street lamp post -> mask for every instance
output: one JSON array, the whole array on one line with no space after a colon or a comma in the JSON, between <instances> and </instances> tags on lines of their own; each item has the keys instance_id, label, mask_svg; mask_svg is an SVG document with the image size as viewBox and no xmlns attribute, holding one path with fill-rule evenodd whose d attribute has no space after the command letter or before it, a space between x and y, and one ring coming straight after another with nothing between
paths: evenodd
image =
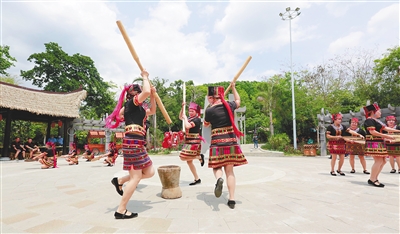
<instances>
[{"instance_id":1,"label":"street lamp post","mask_svg":"<svg viewBox=\"0 0 400 234\"><path fill-rule=\"evenodd\" d=\"M284 13L280 13L279 15L282 19L283 20L289 20L290 40L290 69L291 81L292 101L292 106L293 126L293 139L294 149L297 149L297 145L296 126L296 121L295 102L294 85L294 81L292 67L292 43L291 24L291 20L295 18L301 14L300 9L298 6L295 10L291 10L290 7L287 7L285 12Z\"/></svg>"}]
</instances>

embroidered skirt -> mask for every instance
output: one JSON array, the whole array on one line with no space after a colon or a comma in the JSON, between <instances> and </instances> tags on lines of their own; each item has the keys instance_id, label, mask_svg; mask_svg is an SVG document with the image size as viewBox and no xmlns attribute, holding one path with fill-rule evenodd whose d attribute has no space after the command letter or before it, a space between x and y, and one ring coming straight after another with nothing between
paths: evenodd
<instances>
[{"instance_id":1,"label":"embroidered skirt","mask_svg":"<svg viewBox=\"0 0 400 234\"><path fill-rule=\"evenodd\" d=\"M200 159L201 143L200 134L196 134L190 133L191 134L186 134L185 139L185 141L179 156L182 161L190 161L196 159Z\"/></svg>"},{"instance_id":2,"label":"embroidered skirt","mask_svg":"<svg viewBox=\"0 0 400 234\"><path fill-rule=\"evenodd\" d=\"M364 144L354 143L346 142L345 144L346 150L346 154L355 155L363 156L364 154L364 150L365 146Z\"/></svg>"},{"instance_id":3,"label":"embroidered skirt","mask_svg":"<svg viewBox=\"0 0 400 234\"><path fill-rule=\"evenodd\" d=\"M366 141L364 153L365 156L370 156L377 157L375 156L382 157L387 157L388 155L386 143L384 142L383 138L370 135L367 135L366 137Z\"/></svg>"},{"instance_id":4,"label":"embroidered skirt","mask_svg":"<svg viewBox=\"0 0 400 234\"><path fill-rule=\"evenodd\" d=\"M44 165L48 166L50 168L54 167L54 163L52 159L48 159L47 157L47 159L43 159L43 161Z\"/></svg>"},{"instance_id":5,"label":"embroidered skirt","mask_svg":"<svg viewBox=\"0 0 400 234\"><path fill-rule=\"evenodd\" d=\"M345 154L346 152L346 145L344 140L342 139L338 139L340 140L329 140L328 143L327 147L331 155L332 154Z\"/></svg>"},{"instance_id":6,"label":"embroidered skirt","mask_svg":"<svg viewBox=\"0 0 400 234\"><path fill-rule=\"evenodd\" d=\"M388 155L391 156L399 156L400 158L400 143L396 143L392 144L394 143L388 144L388 143L386 144Z\"/></svg>"},{"instance_id":7,"label":"embroidered skirt","mask_svg":"<svg viewBox=\"0 0 400 234\"><path fill-rule=\"evenodd\" d=\"M211 141L209 153L209 159L208 168L217 168L228 165L238 166L243 165L248 163L239 145L238 145L236 136L233 131L233 127L226 127L222 128L217 128L212 130Z\"/></svg>"},{"instance_id":8,"label":"embroidered skirt","mask_svg":"<svg viewBox=\"0 0 400 234\"><path fill-rule=\"evenodd\" d=\"M133 169L136 170L140 170L148 167L152 165L152 162L146 151L145 144L146 142L142 133L126 132L123 139L122 148L124 160L123 165L123 170L129 170Z\"/></svg>"}]
</instances>

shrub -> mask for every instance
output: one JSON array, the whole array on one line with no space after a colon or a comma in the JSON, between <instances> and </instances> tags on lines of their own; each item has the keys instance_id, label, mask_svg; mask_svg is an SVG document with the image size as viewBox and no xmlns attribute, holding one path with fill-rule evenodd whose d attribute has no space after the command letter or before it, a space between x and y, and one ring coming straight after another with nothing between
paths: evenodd
<instances>
[{"instance_id":1,"label":"shrub","mask_svg":"<svg viewBox=\"0 0 400 234\"><path fill-rule=\"evenodd\" d=\"M289 137L284 133L280 133L282 134L277 134L269 138L268 142L272 150L284 151L285 147L289 145L290 141Z\"/></svg>"}]
</instances>

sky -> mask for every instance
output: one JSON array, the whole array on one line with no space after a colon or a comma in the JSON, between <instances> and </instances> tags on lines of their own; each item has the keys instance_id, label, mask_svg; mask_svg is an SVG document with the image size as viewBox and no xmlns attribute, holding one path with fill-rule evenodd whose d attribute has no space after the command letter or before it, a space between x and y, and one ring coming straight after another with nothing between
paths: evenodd
<instances>
[{"instance_id":1,"label":"sky","mask_svg":"<svg viewBox=\"0 0 400 234\"><path fill-rule=\"evenodd\" d=\"M65 1L1 0L1 11L0 44L10 46L10 55L17 59L15 66L6 71L12 75L19 77L21 70L31 70L35 64L26 60L31 54L45 52L44 43L57 42L68 55L79 54L91 57L104 81L112 81L119 86L131 82L140 75L140 71L131 54L115 21L121 21L138 55L143 66L150 74L150 78L159 77L172 82L178 80L188 81L193 80L196 85L224 81L231 81L238 72L248 57L252 56L251 61L241 75L238 80L259 81L290 70L291 58L293 70L312 67L347 51L364 50L370 51L379 59L388 49L399 45L399 1L228 1L99 1L71 0ZM281 19L278 13L284 13L287 7L294 9L299 6L301 14L290 21ZM21 79L20 85L33 88L31 84Z\"/></svg>"}]
</instances>

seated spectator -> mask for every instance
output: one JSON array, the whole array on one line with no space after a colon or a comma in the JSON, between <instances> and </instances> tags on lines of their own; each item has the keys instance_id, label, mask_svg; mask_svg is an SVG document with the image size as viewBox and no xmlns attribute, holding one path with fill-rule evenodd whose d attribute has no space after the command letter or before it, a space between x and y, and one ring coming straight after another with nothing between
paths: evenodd
<instances>
[{"instance_id":1,"label":"seated spectator","mask_svg":"<svg viewBox=\"0 0 400 234\"><path fill-rule=\"evenodd\" d=\"M55 144L57 143L57 139L53 136L51 136L48 140L47 142L51 142Z\"/></svg>"},{"instance_id":2,"label":"seated spectator","mask_svg":"<svg viewBox=\"0 0 400 234\"><path fill-rule=\"evenodd\" d=\"M19 160L23 160L25 157L25 153L26 149L24 147L22 142L21 142L19 137L16 137L14 141L11 144L11 150L14 154L15 153L14 159ZM22 155L22 157L20 157L20 152Z\"/></svg>"},{"instance_id":3,"label":"seated spectator","mask_svg":"<svg viewBox=\"0 0 400 234\"><path fill-rule=\"evenodd\" d=\"M63 138L60 136L58 136L56 144L58 146L62 146L63 144Z\"/></svg>"},{"instance_id":4,"label":"seated spectator","mask_svg":"<svg viewBox=\"0 0 400 234\"><path fill-rule=\"evenodd\" d=\"M26 152L30 154L28 159L31 160L33 159L33 154L36 153L41 153L39 148L34 142L33 144L32 138L28 138L28 140L25 144L24 147L26 150Z\"/></svg>"}]
</instances>

